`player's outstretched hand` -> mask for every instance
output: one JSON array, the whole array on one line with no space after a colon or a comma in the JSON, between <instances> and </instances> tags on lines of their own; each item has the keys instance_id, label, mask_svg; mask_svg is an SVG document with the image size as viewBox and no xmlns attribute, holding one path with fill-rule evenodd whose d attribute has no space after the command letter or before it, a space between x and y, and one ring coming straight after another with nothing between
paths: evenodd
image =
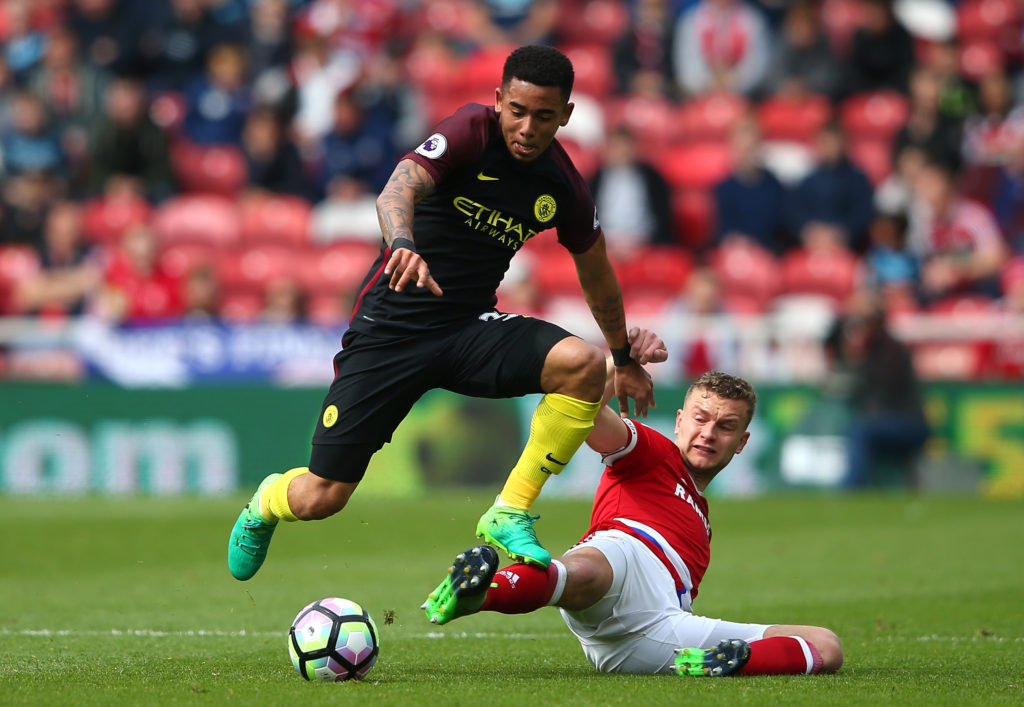
<instances>
[{"instance_id":1,"label":"player's outstretched hand","mask_svg":"<svg viewBox=\"0 0 1024 707\"><path fill-rule=\"evenodd\" d=\"M647 417L649 408L656 407L653 382L651 377L642 366L647 363L659 363L667 360L668 353L664 341L652 331L635 327L627 332L630 349L630 356L632 360L629 365L615 368L614 381L615 393L618 399L620 416L628 417L630 413L630 398L634 401L635 417Z\"/></svg>"},{"instance_id":2,"label":"player's outstretched hand","mask_svg":"<svg viewBox=\"0 0 1024 707\"><path fill-rule=\"evenodd\" d=\"M414 282L418 288L427 287L434 295L441 296L444 292L430 274L429 267L420 254L406 248L399 248L393 251L384 270L384 274L390 276L389 288L400 293L409 282Z\"/></svg>"},{"instance_id":3,"label":"player's outstretched hand","mask_svg":"<svg viewBox=\"0 0 1024 707\"><path fill-rule=\"evenodd\" d=\"M649 363L659 363L667 360L668 354L664 341L651 330L634 327L628 331L628 341L631 346L630 357L641 365Z\"/></svg>"},{"instance_id":4,"label":"player's outstretched hand","mask_svg":"<svg viewBox=\"0 0 1024 707\"><path fill-rule=\"evenodd\" d=\"M650 375L637 361L633 360L628 365L615 367L614 376L614 387L619 406L620 417L630 417L630 399L634 400L635 416L646 418L648 413L648 408L656 407L654 396L653 383Z\"/></svg>"}]
</instances>

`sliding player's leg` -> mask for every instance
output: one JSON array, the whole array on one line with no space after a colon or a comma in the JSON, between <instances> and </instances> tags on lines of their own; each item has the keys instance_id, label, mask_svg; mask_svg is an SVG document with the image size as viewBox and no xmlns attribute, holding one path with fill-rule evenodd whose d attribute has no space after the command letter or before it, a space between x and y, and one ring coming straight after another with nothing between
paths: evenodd
<instances>
[{"instance_id":1,"label":"sliding player's leg","mask_svg":"<svg viewBox=\"0 0 1024 707\"><path fill-rule=\"evenodd\" d=\"M839 639L831 630L817 626L777 625L764 627L760 637L746 635L753 624L736 624L718 621L699 646L680 649L675 660L676 673L683 675L722 677L732 675L769 675L829 673L837 671L843 663L843 654Z\"/></svg>"},{"instance_id":2,"label":"sliding player's leg","mask_svg":"<svg viewBox=\"0 0 1024 707\"><path fill-rule=\"evenodd\" d=\"M612 569L603 554L595 549L584 548L552 561L548 567L542 568L533 564L519 563L497 569L497 553L488 544L468 549L457 556L446 576L422 606L431 623L444 624L456 618L481 611L515 614L528 613L547 606L575 609L588 609L607 595L613 580Z\"/></svg>"}]
</instances>

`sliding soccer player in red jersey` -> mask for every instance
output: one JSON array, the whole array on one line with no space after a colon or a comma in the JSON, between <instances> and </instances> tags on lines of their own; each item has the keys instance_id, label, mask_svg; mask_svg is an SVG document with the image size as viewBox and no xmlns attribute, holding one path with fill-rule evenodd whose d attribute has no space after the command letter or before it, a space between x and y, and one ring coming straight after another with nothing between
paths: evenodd
<instances>
[{"instance_id":1,"label":"sliding soccer player in red jersey","mask_svg":"<svg viewBox=\"0 0 1024 707\"><path fill-rule=\"evenodd\" d=\"M737 623L692 614L692 603L709 563L711 531L704 488L744 447L757 396L747 381L724 373L708 372L693 382L676 417L674 441L605 407L598 415L586 443L602 454L607 465L594 498L590 529L577 544L545 569L520 563L497 570L497 552L485 544L460 553L445 579L422 605L429 619L438 625L479 610L521 614L549 605L558 606L567 625L578 638L589 661L600 671L721 676L737 674L796 674L837 671L844 660L838 637L826 627ZM638 347L655 335L642 331L632 339Z\"/></svg>"},{"instance_id":2,"label":"sliding soccer player in red jersey","mask_svg":"<svg viewBox=\"0 0 1024 707\"><path fill-rule=\"evenodd\" d=\"M341 510L362 478L372 455L385 444L415 402L429 389L441 388L476 397L510 397L543 392L525 448L494 504L479 520L477 534L518 560L546 568L552 559L537 539L529 510L548 476L559 473L593 428L607 380L603 352L550 322L495 310L497 287L517 250L529 239L550 227L573 257L583 294L617 362L611 380L624 415L632 398L641 417L653 401L651 378L630 355L621 292L609 259L590 191L554 135L572 115L573 66L563 54L550 47L526 46L508 56L493 107L470 103L442 122L424 142L400 161L376 203L383 236L382 252L365 279L335 362L335 378L320 409L309 465L266 477L238 518L229 539L228 565L236 579L249 580L262 565L278 521L323 519ZM407 528L411 538L422 534L422 529Z\"/></svg>"}]
</instances>

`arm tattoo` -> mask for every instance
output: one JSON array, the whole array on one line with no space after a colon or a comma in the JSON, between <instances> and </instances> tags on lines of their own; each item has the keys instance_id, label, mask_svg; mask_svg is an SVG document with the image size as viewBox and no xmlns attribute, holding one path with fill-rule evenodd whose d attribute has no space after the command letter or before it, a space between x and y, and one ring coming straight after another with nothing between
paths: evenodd
<instances>
[{"instance_id":1,"label":"arm tattoo","mask_svg":"<svg viewBox=\"0 0 1024 707\"><path fill-rule=\"evenodd\" d=\"M610 346L622 346L626 341L626 325L621 290L614 272L602 249L600 254L583 254L576 257L578 272L585 299L597 323Z\"/></svg>"},{"instance_id":2,"label":"arm tattoo","mask_svg":"<svg viewBox=\"0 0 1024 707\"><path fill-rule=\"evenodd\" d=\"M389 244L396 238L412 239L413 206L433 191L435 185L433 179L427 171L411 160L402 160L395 169L376 202L378 218L385 241Z\"/></svg>"}]
</instances>

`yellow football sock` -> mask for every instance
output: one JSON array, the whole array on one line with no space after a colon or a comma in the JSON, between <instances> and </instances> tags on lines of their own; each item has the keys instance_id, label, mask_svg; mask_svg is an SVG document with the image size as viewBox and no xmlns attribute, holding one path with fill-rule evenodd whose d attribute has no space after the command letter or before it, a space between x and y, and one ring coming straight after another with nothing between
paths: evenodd
<instances>
[{"instance_id":1,"label":"yellow football sock","mask_svg":"<svg viewBox=\"0 0 1024 707\"><path fill-rule=\"evenodd\" d=\"M264 489L260 497L260 511L269 522L277 519L289 522L298 520L288 505L288 489L293 479L309 471L308 467L292 468L283 474Z\"/></svg>"},{"instance_id":2,"label":"yellow football sock","mask_svg":"<svg viewBox=\"0 0 1024 707\"><path fill-rule=\"evenodd\" d=\"M595 419L601 407L601 402L587 402L560 394L546 394L539 403L532 419L529 438L520 458L512 470L499 496L499 502L514 508L529 509L540 494L541 488L551 474L559 474L593 429Z\"/></svg>"}]
</instances>

